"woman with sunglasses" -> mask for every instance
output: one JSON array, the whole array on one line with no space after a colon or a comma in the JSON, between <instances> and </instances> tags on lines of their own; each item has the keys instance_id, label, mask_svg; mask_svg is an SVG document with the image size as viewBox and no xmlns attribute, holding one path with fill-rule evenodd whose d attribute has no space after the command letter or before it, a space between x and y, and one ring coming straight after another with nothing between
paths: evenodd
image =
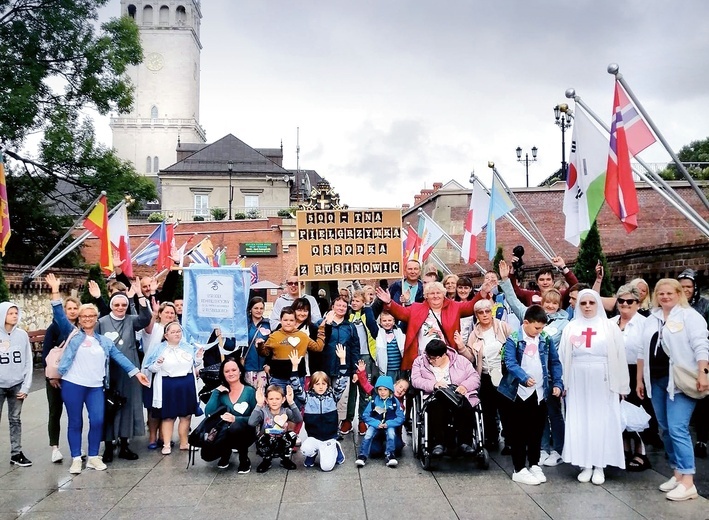
<instances>
[{"instance_id":1,"label":"woman with sunglasses","mask_svg":"<svg viewBox=\"0 0 709 520\"><path fill-rule=\"evenodd\" d=\"M49 275L46 280L51 289L52 297L51 302L54 320L62 333L68 333L66 348L58 367L62 379L58 383L67 412L68 422L68 438L72 459L70 473L77 474L82 472L81 443L83 423L83 408L87 408L89 423L87 469L103 470L107 468L102 459L98 454L103 433L104 411L104 390L107 386L109 359L113 360L118 368L130 378L134 377L143 385L149 385L148 380L131 361L122 354L112 341L96 332L98 309L94 304L83 304L78 309L78 329L67 319L59 294L60 280L53 275Z\"/></svg>"},{"instance_id":2,"label":"woman with sunglasses","mask_svg":"<svg viewBox=\"0 0 709 520\"><path fill-rule=\"evenodd\" d=\"M152 319L152 313L146 298L142 295L140 281L137 277L127 294L119 293L114 294L109 301L110 313L100 318L96 328L97 332L114 342L115 346L136 366L140 365L135 333L149 325ZM128 439L133 436L141 436L145 434L145 424L143 414L142 389L118 367L112 366L109 372L109 388L124 397L126 401L115 414L115 418L106 417L105 432L106 447L103 458L104 462L111 462L113 458L113 441L117 436L120 440L120 450L118 456L127 460L135 460L140 457L128 447ZM129 314L130 299L134 294L138 296L139 306L137 315Z\"/></svg>"},{"instance_id":3,"label":"woman with sunglasses","mask_svg":"<svg viewBox=\"0 0 709 520\"><path fill-rule=\"evenodd\" d=\"M281 311L285 307L291 307L295 299L300 296L300 286L297 275L293 274L286 279L285 286L285 290L274 303L269 320L272 331L276 329L280 322ZM307 299L311 306L311 318L314 323L319 323L322 317L317 301L312 295L304 294L302 297Z\"/></svg>"},{"instance_id":4,"label":"woman with sunglasses","mask_svg":"<svg viewBox=\"0 0 709 520\"><path fill-rule=\"evenodd\" d=\"M559 354L562 362L566 392L566 410L565 439L562 458L566 462L582 468L577 480L583 483L591 481L596 485L605 483L604 468L609 465L625 469L625 463L620 412L620 398L629 394L629 377L623 336L619 328L606 318L600 294L585 288L579 294L573 320L565 327L560 344Z\"/></svg>"},{"instance_id":5,"label":"woman with sunglasses","mask_svg":"<svg viewBox=\"0 0 709 520\"><path fill-rule=\"evenodd\" d=\"M616 294L616 302L618 314L610 320L617 324L623 335L631 389L637 388L637 361L638 353L642 346L641 338L645 317L638 312L639 306L639 291L630 284L625 284L619 288ZM645 453L645 447L642 440L637 432L631 432L623 431L627 471L642 471L650 468L650 462ZM634 391L627 396L627 401L636 406L643 406L652 414L652 407L649 400L641 400Z\"/></svg>"}]
</instances>

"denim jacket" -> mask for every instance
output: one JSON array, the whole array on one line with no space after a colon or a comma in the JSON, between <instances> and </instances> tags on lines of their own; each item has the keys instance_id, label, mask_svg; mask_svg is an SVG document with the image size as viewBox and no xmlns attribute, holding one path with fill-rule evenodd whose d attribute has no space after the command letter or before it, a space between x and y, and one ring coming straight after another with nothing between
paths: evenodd
<instances>
[{"instance_id":1,"label":"denim jacket","mask_svg":"<svg viewBox=\"0 0 709 520\"><path fill-rule=\"evenodd\" d=\"M503 349L503 357L506 368L506 372L498 388L499 392L512 401L516 399L519 385L525 383L529 377L521 367L522 359L526 346L523 329L518 330L512 333L507 339ZM549 397L554 386L563 391L562 372L562 367L554 341L543 331L539 336L538 350L542 366L544 395L545 399Z\"/></svg>"}]
</instances>

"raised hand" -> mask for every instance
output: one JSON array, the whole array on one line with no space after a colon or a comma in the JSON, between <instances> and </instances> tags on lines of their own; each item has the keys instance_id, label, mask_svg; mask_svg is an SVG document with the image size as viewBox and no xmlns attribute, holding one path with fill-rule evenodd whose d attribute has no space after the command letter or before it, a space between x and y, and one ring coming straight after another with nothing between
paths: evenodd
<instances>
[{"instance_id":1,"label":"raised hand","mask_svg":"<svg viewBox=\"0 0 709 520\"><path fill-rule=\"evenodd\" d=\"M265 402L265 396L264 392L263 387L260 386L256 391L256 401L258 406L263 406Z\"/></svg>"},{"instance_id":2,"label":"raised hand","mask_svg":"<svg viewBox=\"0 0 709 520\"><path fill-rule=\"evenodd\" d=\"M340 361L341 364L345 364L346 356L346 349L343 345L338 343L336 346L336 355Z\"/></svg>"},{"instance_id":3,"label":"raised hand","mask_svg":"<svg viewBox=\"0 0 709 520\"><path fill-rule=\"evenodd\" d=\"M288 404L289 405L293 405L294 401L294 395L293 388L289 385L287 385L286 390L286 400Z\"/></svg>"},{"instance_id":4,"label":"raised hand","mask_svg":"<svg viewBox=\"0 0 709 520\"><path fill-rule=\"evenodd\" d=\"M364 361L360 359L358 362L357 366L357 370L360 372L365 372L366 370L366 365Z\"/></svg>"},{"instance_id":5,"label":"raised hand","mask_svg":"<svg viewBox=\"0 0 709 520\"><path fill-rule=\"evenodd\" d=\"M556 267L560 269L562 269L566 266L565 262L563 258L559 256L558 256L551 258L551 263Z\"/></svg>"},{"instance_id":6,"label":"raised hand","mask_svg":"<svg viewBox=\"0 0 709 520\"><path fill-rule=\"evenodd\" d=\"M391 301L391 296L388 290L385 290L380 287L376 287L375 290L376 296L385 304L389 304Z\"/></svg>"},{"instance_id":7,"label":"raised hand","mask_svg":"<svg viewBox=\"0 0 709 520\"><path fill-rule=\"evenodd\" d=\"M291 360L293 371L297 371L300 363L302 359L302 356L300 356L297 350L293 349L289 354L289 359Z\"/></svg>"},{"instance_id":8,"label":"raised hand","mask_svg":"<svg viewBox=\"0 0 709 520\"><path fill-rule=\"evenodd\" d=\"M49 273L45 278L46 283L48 284L53 294L54 293L59 293L59 289L61 280L54 275L53 273Z\"/></svg>"},{"instance_id":9,"label":"raised hand","mask_svg":"<svg viewBox=\"0 0 709 520\"><path fill-rule=\"evenodd\" d=\"M498 267L500 276L502 280L506 280L509 276L510 272L510 267L506 262L505 260L501 260Z\"/></svg>"},{"instance_id":10,"label":"raised hand","mask_svg":"<svg viewBox=\"0 0 709 520\"><path fill-rule=\"evenodd\" d=\"M89 280L88 283L88 289L89 293L93 298L97 299L101 297L101 291L100 287L97 282L93 280Z\"/></svg>"},{"instance_id":11,"label":"raised hand","mask_svg":"<svg viewBox=\"0 0 709 520\"><path fill-rule=\"evenodd\" d=\"M596 277L597 280L602 280L604 277L604 269L600 259L598 261L595 267Z\"/></svg>"}]
</instances>

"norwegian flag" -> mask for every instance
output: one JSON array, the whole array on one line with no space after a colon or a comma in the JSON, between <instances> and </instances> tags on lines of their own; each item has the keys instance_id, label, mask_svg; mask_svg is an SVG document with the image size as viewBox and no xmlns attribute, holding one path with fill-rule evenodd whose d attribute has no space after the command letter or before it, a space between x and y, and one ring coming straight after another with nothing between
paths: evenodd
<instances>
[{"instance_id":1,"label":"norwegian flag","mask_svg":"<svg viewBox=\"0 0 709 520\"><path fill-rule=\"evenodd\" d=\"M614 114L616 105L620 107L628 148L632 157L641 152L657 140L641 115L631 101L620 83L616 79L616 87L615 94L618 100L614 104Z\"/></svg>"},{"instance_id":2,"label":"norwegian flag","mask_svg":"<svg viewBox=\"0 0 709 520\"><path fill-rule=\"evenodd\" d=\"M258 269L258 264L256 263L250 266L251 281L251 285L257 284L259 280Z\"/></svg>"},{"instance_id":3,"label":"norwegian flag","mask_svg":"<svg viewBox=\"0 0 709 520\"><path fill-rule=\"evenodd\" d=\"M622 89L620 85L616 80L613 110L613 116L610 134L610 142L605 185L605 195L606 201L613 212L622 222L627 232L631 232L637 228L638 201L630 161L630 153L623 112L620 97ZM633 126L637 126L638 122L634 122ZM644 120L639 122L644 125Z\"/></svg>"}]
</instances>

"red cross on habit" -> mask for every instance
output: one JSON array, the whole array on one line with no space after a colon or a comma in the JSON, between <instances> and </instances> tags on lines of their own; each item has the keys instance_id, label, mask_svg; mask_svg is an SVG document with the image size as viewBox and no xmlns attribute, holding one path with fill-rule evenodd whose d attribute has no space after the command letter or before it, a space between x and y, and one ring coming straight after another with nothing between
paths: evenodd
<instances>
[{"instance_id":1,"label":"red cross on habit","mask_svg":"<svg viewBox=\"0 0 709 520\"><path fill-rule=\"evenodd\" d=\"M586 348L591 348L591 340L592 336L596 335L598 333L589 328L588 327L585 331L581 332L581 335L586 337Z\"/></svg>"}]
</instances>

